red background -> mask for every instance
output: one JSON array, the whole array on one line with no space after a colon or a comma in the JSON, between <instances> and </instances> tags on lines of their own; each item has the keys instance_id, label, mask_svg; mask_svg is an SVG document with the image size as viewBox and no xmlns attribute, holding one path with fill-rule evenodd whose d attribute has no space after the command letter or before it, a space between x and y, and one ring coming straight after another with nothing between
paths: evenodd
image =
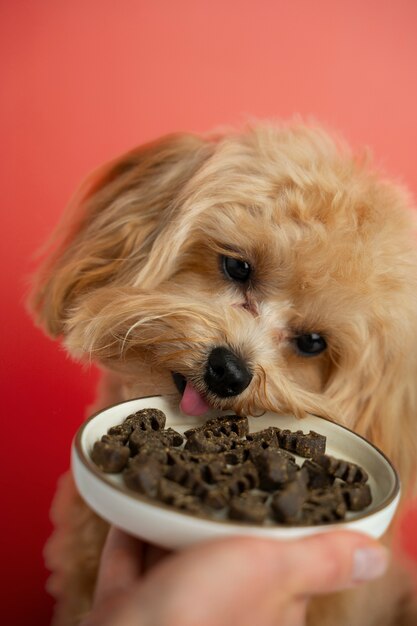
<instances>
[{"instance_id":1,"label":"red background","mask_svg":"<svg viewBox=\"0 0 417 626\"><path fill-rule=\"evenodd\" d=\"M2 621L6 624L45 626L50 620L51 602L43 590L46 575L40 552L50 529L48 510L58 475L68 467L70 440L94 394L95 374L69 361L63 351L34 328L22 305L36 250L51 231L74 189L90 170L123 151L166 132L180 130L205 131L222 124L238 123L250 116L287 118L296 113L314 117L341 131L354 146L368 145L388 171L405 182L416 195L417 95L416 67L417 51L417 4L412 0L315 0L204 0L118 0L2 0L0 8L2 162L0 167L2 236L0 273L2 282L1 331L1 377L4 423L2 428L3 500L0 537L5 540L2 589L8 595L2 602ZM409 553L417 559L417 509L405 519L403 537Z\"/></svg>"}]
</instances>

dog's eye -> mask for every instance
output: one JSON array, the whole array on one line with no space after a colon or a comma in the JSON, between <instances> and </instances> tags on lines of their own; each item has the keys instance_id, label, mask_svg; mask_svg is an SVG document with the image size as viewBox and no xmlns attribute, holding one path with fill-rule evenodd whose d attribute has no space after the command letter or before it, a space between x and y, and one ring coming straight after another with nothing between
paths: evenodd
<instances>
[{"instance_id":1,"label":"dog's eye","mask_svg":"<svg viewBox=\"0 0 417 626\"><path fill-rule=\"evenodd\" d=\"M245 283L249 279L251 272L251 267L249 263L243 260L238 259L233 257L223 256L221 258L221 264L222 270L226 277L230 279L241 283Z\"/></svg>"},{"instance_id":2,"label":"dog's eye","mask_svg":"<svg viewBox=\"0 0 417 626\"><path fill-rule=\"evenodd\" d=\"M322 352L327 348L327 344L324 338L320 335L316 333L302 334L295 338L296 346L300 354L307 356L313 356L318 354Z\"/></svg>"}]
</instances>

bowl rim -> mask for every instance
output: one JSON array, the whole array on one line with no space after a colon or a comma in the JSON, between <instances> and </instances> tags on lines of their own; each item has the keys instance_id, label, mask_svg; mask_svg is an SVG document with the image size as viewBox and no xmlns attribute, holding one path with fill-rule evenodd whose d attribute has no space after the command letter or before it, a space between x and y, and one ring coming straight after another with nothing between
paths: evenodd
<instances>
[{"instance_id":1,"label":"bowl rim","mask_svg":"<svg viewBox=\"0 0 417 626\"><path fill-rule=\"evenodd\" d=\"M125 496L130 497L146 505L152 506L188 519L197 519L217 525L237 526L245 528L256 528L268 531L283 529L288 530L292 528L296 529L309 528L316 530L324 529L330 529L335 526L350 525L375 515L388 508L399 496L401 489L400 479L397 471L392 463L385 453L374 444L361 435L343 425L328 418L312 413L307 414L328 422L347 431L362 440L376 451L385 460L394 475L394 484L390 492L378 506L369 511L357 515L352 519L344 519L325 524L309 524L294 526L278 524L265 526L261 524L253 524L237 520L226 519L222 520L212 518L208 515L200 514L192 514L176 509L170 505L134 491L115 483L108 479L108 475L97 467L89 456L85 454L82 445L83 434L89 423L99 415L116 407L133 402L153 398L165 398L161 394L133 398L109 405L95 412L84 421L75 434L72 445L79 459L85 468L103 483ZM271 410L264 413L273 413Z\"/></svg>"}]
</instances>

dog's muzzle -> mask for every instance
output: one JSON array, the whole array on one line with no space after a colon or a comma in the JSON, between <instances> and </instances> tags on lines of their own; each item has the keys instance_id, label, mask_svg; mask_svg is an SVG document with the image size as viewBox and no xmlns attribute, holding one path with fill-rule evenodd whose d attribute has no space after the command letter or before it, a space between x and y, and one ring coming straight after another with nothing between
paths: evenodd
<instances>
[{"instance_id":1,"label":"dog's muzzle","mask_svg":"<svg viewBox=\"0 0 417 626\"><path fill-rule=\"evenodd\" d=\"M239 395L251 382L253 375L243 360L226 347L215 347L208 356L204 379L209 391L220 397L229 397Z\"/></svg>"}]
</instances>

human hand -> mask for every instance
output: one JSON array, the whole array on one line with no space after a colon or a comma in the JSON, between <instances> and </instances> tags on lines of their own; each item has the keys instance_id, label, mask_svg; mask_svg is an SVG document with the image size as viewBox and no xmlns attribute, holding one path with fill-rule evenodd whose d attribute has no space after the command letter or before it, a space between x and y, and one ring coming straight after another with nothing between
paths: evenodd
<instances>
[{"instance_id":1,"label":"human hand","mask_svg":"<svg viewBox=\"0 0 417 626\"><path fill-rule=\"evenodd\" d=\"M363 535L347 532L335 532L315 535L301 540L281 541L247 537L229 538L202 543L167 556L145 573L146 545L112 527L102 556L93 610L80 626L231 626L303 626L308 599L315 595L347 589L377 577L385 571L387 563L387 551L379 544Z\"/></svg>"}]
</instances>

